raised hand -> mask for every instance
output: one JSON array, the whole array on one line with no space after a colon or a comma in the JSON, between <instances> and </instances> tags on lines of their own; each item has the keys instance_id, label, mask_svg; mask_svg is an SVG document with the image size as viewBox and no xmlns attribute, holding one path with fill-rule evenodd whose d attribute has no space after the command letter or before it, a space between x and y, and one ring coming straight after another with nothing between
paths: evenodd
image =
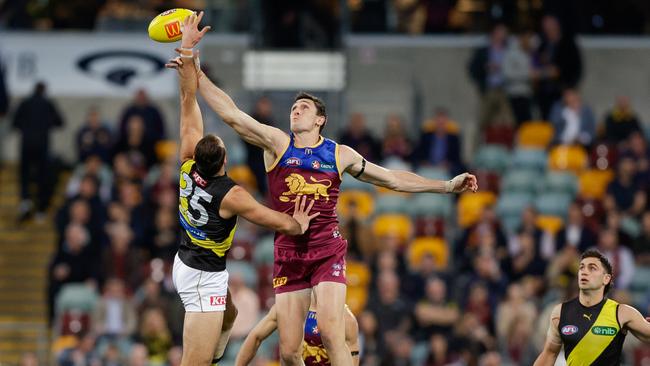
<instances>
[{"instance_id":1,"label":"raised hand","mask_svg":"<svg viewBox=\"0 0 650 366\"><path fill-rule=\"evenodd\" d=\"M206 26L201 30L199 31L198 27L201 20L205 12L201 11L198 15L193 14L184 19L181 25L181 30L182 34L181 45L182 48L192 48L199 43L202 38L211 28L210 26Z\"/></svg>"},{"instance_id":2,"label":"raised hand","mask_svg":"<svg viewBox=\"0 0 650 366\"><path fill-rule=\"evenodd\" d=\"M311 200L306 209L305 207L307 198L306 194L301 197L297 197L295 201L295 207L293 217L300 225L301 229L301 234L304 234L308 227L311 220L316 217L321 213L317 212L311 215L309 213L314 204L315 200Z\"/></svg>"},{"instance_id":3,"label":"raised hand","mask_svg":"<svg viewBox=\"0 0 650 366\"><path fill-rule=\"evenodd\" d=\"M467 173L463 173L446 182L445 187L445 191L448 193L461 193L470 190L475 193L478 189L477 179L474 175Z\"/></svg>"}]
</instances>

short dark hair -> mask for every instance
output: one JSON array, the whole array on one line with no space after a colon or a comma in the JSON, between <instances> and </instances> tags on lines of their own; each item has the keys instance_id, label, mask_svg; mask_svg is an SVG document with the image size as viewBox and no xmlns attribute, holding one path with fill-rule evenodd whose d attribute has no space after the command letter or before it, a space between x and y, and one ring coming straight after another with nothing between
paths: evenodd
<instances>
[{"instance_id":1,"label":"short dark hair","mask_svg":"<svg viewBox=\"0 0 650 366\"><path fill-rule=\"evenodd\" d=\"M213 134L208 134L199 141L196 146L194 152L194 158L198 172L203 176L207 178L215 176L220 171L224 164L226 154L226 150L220 138Z\"/></svg>"},{"instance_id":2,"label":"short dark hair","mask_svg":"<svg viewBox=\"0 0 650 366\"><path fill-rule=\"evenodd\" d=\"M604 294L607 294L612 284L613 278L613 268L607 257L598 250L592 249L593 250L588 250L584 252L581 256L580 261L581 261L587 258L595 258L599 259L605 270L607 274L611 276L610 282L604 287Z\"/></svg>"},{"instance_id":3,"label":"short dark hair","mask_svg":"<svg viewBox=\"0 0 650 366\"><path fill-rule=\"evenodd\" d=\"M296 95L294 99L294 103L302 99L306 99L312 101L316 107L316 114L319 116L325 117L325 122L320 126L319 133L321 132L327 122L327 116L326 107L323 101L319 98L303 91L301 91Z\"/></svg>"}]
</instances>

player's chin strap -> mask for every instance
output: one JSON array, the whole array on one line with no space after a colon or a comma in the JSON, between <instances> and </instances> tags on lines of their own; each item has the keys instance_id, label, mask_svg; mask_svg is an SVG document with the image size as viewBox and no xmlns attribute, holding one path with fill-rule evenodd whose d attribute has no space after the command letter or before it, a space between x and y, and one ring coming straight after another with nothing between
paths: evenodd
<instances>
[{"instance_id":1,"label":"player's chin strap","mask_svg":"<svg viewBox=\"0 0 650 366\"><path fill-rule=\"evenodd\" d=\"M450 193L454 192L454 188L462 184L462 183L466 178L468 175L468 173L463 173L445 182L445 191L446 193Z\"/></svg>"}]
</instances>

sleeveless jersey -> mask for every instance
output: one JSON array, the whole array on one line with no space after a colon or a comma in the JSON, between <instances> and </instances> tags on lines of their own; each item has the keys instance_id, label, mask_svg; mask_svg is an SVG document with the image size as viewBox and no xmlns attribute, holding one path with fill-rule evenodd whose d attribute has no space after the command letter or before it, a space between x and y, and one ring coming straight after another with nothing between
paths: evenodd
<instances>
[{"instance_id":1,"label":"sleeveless jersey","mask_svg":"<svg viewBox=\"0 0 650 366\"><path fill-rule=\"evenodd\" d=\"M305 363L305 366L315 366L330 365L330 362L327 353L323 344L317 324L316 316L316 312L312 311L309 311L305 322L303 348L303 352L302 357Z\"/></svg>"},{"instance_id":2,"label":"sleeveless jersey","mask_svg":"<svg viewBox=\"0 0 650 366\"><path fill-rule=\"evenodd\" d=\"M612 300L605 298L599 303L590 307L583 306L577 298L562 304L558 328L564 347L565 357L569 366L611 366L620 365L622 349L625 333L620 326L617 315L618 303Z\"/></svg>"},{"instance_id":3,"label":"sleeveless jersey","mask_svg":"<svg viewBox=\"0 0 650 366\"><path fill-rule=\"evenodd\" d=\"M220 206L224 196L237 184L225 175L212 178L206 178L201 176L196 169L194 160L191 159L182 164L180 172L179 217L181 228L181 240L178 254L180 259L188 266L199 270L211 272L223 271L226 267L226 255L231 246L236 228L237 216L225 220L219 216Z\"/></svg>"},{"instance_id":4,"label":"sleeveless jersey","mask_svg":"<svg viewBox=\"0 0 650 366\"><path fill-rule=\"evenodd\" d=\"M275 247L295 249L301 251L305 251L310 248L322 247L342 239L339 232L336 208L341 180L338 161L339 146L334 141L320 137L319 143L314 146L300 148L295 146L293 133L289 144L285 151L267 171L271 204L274 210L293 215L295 201L305 195L309 198L307 204L311 199L315 200L312 212L321 212L318 216L311 221L309 228L302 236L292 236L276 233L275 238Z\"/></svg>"}]
</instances>

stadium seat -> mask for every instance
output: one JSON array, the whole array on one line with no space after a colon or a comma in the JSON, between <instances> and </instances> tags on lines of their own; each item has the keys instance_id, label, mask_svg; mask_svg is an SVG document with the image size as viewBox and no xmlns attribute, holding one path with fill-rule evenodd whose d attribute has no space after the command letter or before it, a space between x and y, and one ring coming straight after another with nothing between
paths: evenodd
<instances>
[{"instance_id":1,"label":"stadium seat","mask_svg":"<svg viewBox=\"0 0 650 366\"><path fill-rule=\"evenodd\" d=\"M530 193L514 192L510 192L504 191L500 196L496 208L496 213L509 233L513 233L521 222L521 214L525 208L534 203L534 195Z\"/></svg>"},{"instance_id":2,"label":"stadium seat","mask_svg":"<svg viewBox=\"0 0 650 366\"><path fill-rule=\"evenodd\" d=\"M612 170L598 170L593 169L589 170L586 170L580 173L579 178L579 192L581 197L588 199L597 199L599 200L603 198L606 192L608 184L614 179L615 175Z\"/></svg>"},{"instance_id":3,"label":"stadium seat","mask_svg":"<svg viewBox=\"0 0 650 366\"><path fill-rule=\"evenodd\" d=\"M452 211L452 202L450 196L437 194L425 194L416 196L411 200L410 204L412 209L412 213L417 216L438 217L450 218Z\"/></svg>"},{"instance_id":4,"label":"stadium seat","mask_svg":"<svg viewBox=\"0 0 650 366\"><path fill-rule=\"evenodd\" d=\"M96 292L96 290L82 283L71 283L63 286L57 296L56 301L56 313L62 313L68 311L90 312L94 309L95 305L99 299L99 296Z\"/></svg>"},{"instance_id":5,"label":"stadium seat","mask_svg":"<svg viewBox=\"0 0 650 366\"><path fill-rule=\"evenodd\" d=\"M413 206L410 197L406 198L402 196L396 195L379 195L375 202L375 214L402 214L411 215L413 210Z\"/></svg>"},{"instance_id":6,"label":"stadium seat","mask_svg":"<svg viewBox=\"0 0 650 366\"><path fill-rule=\"evenodd\" d=\"M506 147L511 148L513 144L514 137L515 131L513 127L507 124L498 124L494 125L490 125L486 127L483 135L484 137L484 142L488 144L495 144L502 145Z\"/></svg>"},{"instance_id":7,"label":"stadium seat","mask_svg":"<svg viewBox=\"0 0 650 366\"><path fill-rule=\"evenodd\" d=\"M451 179L449 172L445 168L430 166L424 166L416 169L416 174L426 178L440 180L447 180Z\"/></svg>"},{"instance_id":8,"label":"stadium seat","mask_svg":"<svg viewBox=\"0 0 650 366\"><path fill-rule=\"evenodd\" d=\"M564 220L560 216L543 215L539 215L537 218L536 223L539 228L554 235L562 228L564 224Z\"/></svg>"},{"instance_id":9,"label":"stadium seat","mask_svg":"<svg viewBox=\"0 0 650 366\"><path fill-rule=\"evenodd\" d=\"M351 206L353 205L358 218L365 219L369 217L374 211L374 207L375 203L373 195L366 191L356 190L350 190L341 192L338 199L337 209L340 216L344 218L350 216Z\"/></svg>"},{"instance_id":10,"label":"stadium seat","mask_svg":"<svg viewBox=\"0 0 650 366\"><path fill-rule=\"evenodd\" d=\"M458 222L461 227L468 227L478 220L484 207L496 203L496 198L495 194L491 192L480 191L475 193L470 192L461 194L457 206L457 216Z\"/></svg>"},{"instance_id":11,"label":"stadium seat","mask_svg":"<svg viewBox=\"0 0 650 366\"><path fill-rule=\"evenodd\" d=\"M369 285L371 277L371 273L368 267L365 263L357 261L350 261L346 263L346 271L347 285L354 287L359 286L366 287Z\"/></svg>"},{"instance_id":12,"label":"stadium seat","mask_svg":"<svg viewBox=\"0 0 650 366\"><path fill-rule=\"evenodd\" d=\"M540 172L534 170L518 169L514 169L509 171L503 178L501 182L501 191L513 193L515 192L530 193L537 193L540 183Z\"/></svg>"},{"instance_id":13,"label":"stadium seat","mask_svg":"<svg viewBox=\"0 0 650 366\"><path fill-rule=\"evenodd\" d=\"M243 144L238 140L234 141L231 141L226 144L228 161L228 166L242 165L246 165L247 154L246 150Z\"/></svg>"},{"instance_id":14,"label":"stadium seat","mask_svg":"<svg viewBox=\"0 0 650 366\"><path fill-rule=\"evenodd\" d=\"M458 123L452 120L448 120L446 124L446 132L450 134L458 135L460 132L460 127ZM422 132L427 133L431 133L435 132L436 127L436 123L434 119L429 119L424 121L422 125Z\"/></svg>"},{"instance_id":15,"label":"stadium seat","mask_svg":"<svg viewBox=\"0 0 650 366\"><path fill-rule=\"evenodd\" d=\"M155 149L155 153L159 161L165 161L177 155L178 149L178 143L174 140L162 140L157 142L154 148Z\"/></svg>"},{"instance_id":16,"label":"stadium seat","mask_svg":"<svg viewBox=\"0 0 650 366\"><path fill-rule=\"evenodd\" d=\"M538 195L535 200L535 207L540 215L547 215L558 216L563 218L567 217L569 204L573 201L573 197L570 194L562 193L545 192Z\"/></svg>"},{"instance_id":17,"label":"stadium seat","mask_svg":"<svg viewBox=\"0 0 650 366\"><path fill-rule=\"evenodd\" d=\"M511 168L517 169L536 170L543 173L546 169L548 159L547 154L544 150L540 149L522 148L518 148L513 151L513 155L510 163Z\"/></svg>"},{"instance_id":18,"label":"stadium seat","mask_svg":"<svg viewBox=\"0 0 650 366\"><path fill-rule=\"evenodd\" d=\"M269 235L261 238L257 241L253 255L253 259L254 263L258 265L267 264L273 264L274 258L274 239L273 235Z\"/></svg>"},{"instance_id":19,"label":"stadium seat","mask_svg":"<svg viewBox=\"0 0 650 366\"><path fill-rule=\"evenodd\" d=\"M431 255L439 269L443 269L447 268L449 257L449 249L447 244L443 238L435 237L418 237L409 245L408 252L408 259L411 270L412 269L418 268L423 256L427 254Z\"/></svg>"},{"instance_id":20,"label":"stadium seat","mask_svg":"<svg viewBox=\"0 0 650 366\"><path fill-rule=\"evenodd\" d=\"M573 197L575 197L578 191L578 180L576 176L571 172L561 172L553 171L546 174L540 187L541 190L540 193L544 192L565 193L569 194Z\"/></svg>"},{"instance_id":21,"label":"stadium seat","mask_svg":"<svg viewBox=\"0 0 650 366\"><path fill-rule=\"evenodd\" d=\"M230 260L227 265L229 274L232 277L238 274L242 277L246 285L251 288L255 289L258 285L258 281L257 272L252 264L248 262L242 261Z\"/></svg>"},{"instance_id":22,"label":"stadium seat","mask_svg":"<svg viewBox=\"0 0 650 366\"><path fill-rule=\"evenodd\" d=\"M535 148L545 149L549 145L553 138L554 134L554 128L550 122L542 121L529 121L524 123L519 127L518 134L518 147Z\"/></svg>"},{"instance_id":23,"label":"stadium seat","mask_svg":"<svg viewBox=\"0 0 650 366\"><path fill-rule=\"evenodd\" d=\"M582 146L574 145L569 146L567 145L563 145L553 148L550 152L548 165L551 170L570 170L577 174L586 168L587 168L588 160L587 153Z\"/></svg>"},{"instance_id":24,"label":"stadium seat","mask_svg":"<svg viewBox=\"0 0 650 366\"><path fill-rule=\"evenodd\" d=\"M244 187L250 191L257 191L257 183L256 178L250 168L246 165L234 165L227 169L228 176L238 184Z\"/></svg>"},{"instance_id":25,"label":"stadium seat","mask_svg":"<svg viewBox=\"0 0 650 366\"><path fill-rule=\"evenodd\" d=\"M358 316L363 310L366 306L368 299L368 289L364 287L360 286L348 286L347 289L346 299L346 303L352 312L354 314Z\"/></svg>"},{"instance_id":26,"label":"stadium seat","mask_svg":"<svg viewBox=\"0 0 650 366\"><path fill-rule=\"evenodd\" d=\"M505 172L510 162L510 155L507 149L502 145L489 144L480 146L474 156L473 162L472 166L476 169L485 170L501 174Z\"/></svg>"},{"instance_id":27,"label":"stadium seat","mask_svg":"<svg viewBox=\"0 0 650 366\"><path fill-rule=\"evenodd\" d=\"M378 216L374 219L373 226L373 233L376 237L393 236L397 236L403 243L412 235L413 229L411 220L409 216L401 214L383 214Z\"/></svg>"}]
</instances>

